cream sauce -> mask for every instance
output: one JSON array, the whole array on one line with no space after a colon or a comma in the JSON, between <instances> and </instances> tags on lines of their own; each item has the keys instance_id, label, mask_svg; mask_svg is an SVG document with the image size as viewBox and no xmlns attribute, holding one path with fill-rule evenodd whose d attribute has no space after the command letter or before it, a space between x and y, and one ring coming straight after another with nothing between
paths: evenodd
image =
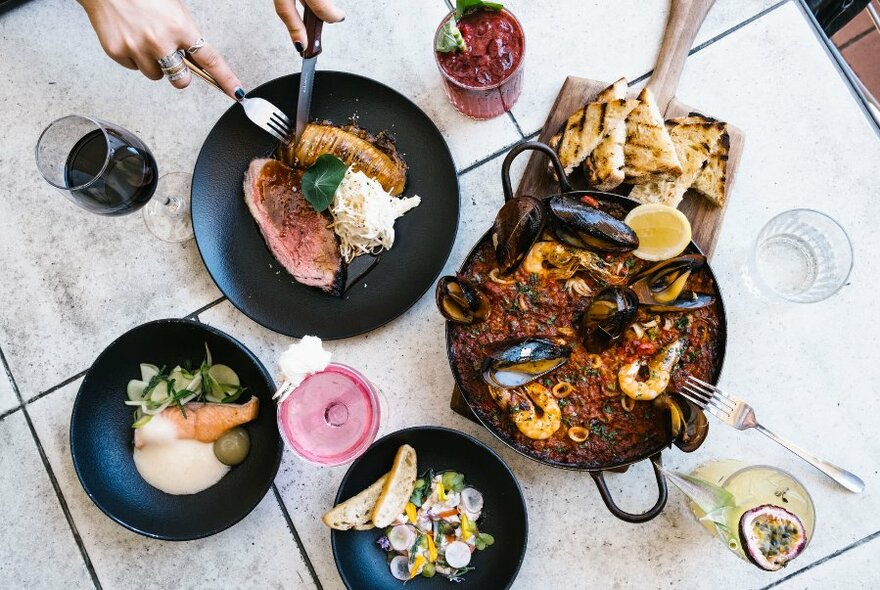
<instances>
[{"instance_id":1,"label":"cream sauce","mask_svg":"<svg viewBox=\"0 0 880 590\"><path fill-rule=\"evenodd\" d=\"M134 460L137 470L147 483L160 490L173 495L182 495L198 493L217 483L231 469L216 458L212 443L205 443L192 439L177 439L167 427L168 423L158 414L141 428L143 436L144 447L134 449Z\"/></svg>"}]
</instances>

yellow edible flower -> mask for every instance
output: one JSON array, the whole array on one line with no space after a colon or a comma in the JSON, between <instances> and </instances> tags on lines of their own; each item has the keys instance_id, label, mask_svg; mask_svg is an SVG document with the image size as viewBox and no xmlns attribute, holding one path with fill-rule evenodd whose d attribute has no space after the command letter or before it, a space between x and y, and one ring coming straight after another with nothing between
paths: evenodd
<instances>
[{"instance_id":1,"label":"yellow edible flower","mask_svg":"<svg viewBox=\"0 0 880 590\"><path fill-rule=\"evenodd\" d=\"M438 551L432 535L430 534L426 536L428 544L428 560L432 563L436 562L438 555Z\"/></svg>"},{"instance_id":2,"label":"yellow edible flower","mask_svg":"<svg viewBox=\"0 0 880 590\"><path fill-rule=\"evenodd\" d=\"M436 490L438 499L442 502L442 501L446 501L447 497L446 496L445 489L443 484L442 481L438 482Z\"/></svg>"},{"instance_id":3,"label":"yellow edible flower","mask_svg":"<svg viewBox=\"0 0 880 590\"><path fill-rule=\"evenodd\" d=\"M419 555L415 559L411 570L409 579L413 579L418 574L419 570L424 564L426 560L423 556Z\"/></svg>"},{"instance_id":4,"label":"yellow edible flower","mask_svg":"<svg viewBox=\"0 0 880 590\"><path fill-rule=\"evenodd\" d=\"M405 507L405 512L408 518L411 523L416 523L417 519L417 508L412 502L408 502Z\"/></svg>"},{"instance_id":5,"label":"yellow edible flower","mask_svg":"<svg viewBox=\"0 0 880 590\"><path fill-rule=\"evenodd\" d=\"M466 540L470 538L473 534L472 524L464 512L460 513L461 522L462 540Z\"/></svg>"}]
</instances>

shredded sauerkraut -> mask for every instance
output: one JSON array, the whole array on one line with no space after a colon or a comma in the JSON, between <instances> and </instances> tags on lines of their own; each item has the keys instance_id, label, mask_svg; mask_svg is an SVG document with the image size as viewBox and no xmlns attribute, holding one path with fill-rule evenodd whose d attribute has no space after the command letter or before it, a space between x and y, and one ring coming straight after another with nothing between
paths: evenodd
<instances>
[{"instance_id":1,"label":"shredded sauerkraut","mask_svg":"<svg viewBox=\"0 0 880 590\"><path fill-rule=\"evenodd\" d=\"M336 191L330 210L334 222L330 226L340 239L340 252L346 262L350 262L356 257L362 254L377 254L383 250L391 248L395 239L394 223L396 219L420 204L420 197L414 196L409 198L392 196L383 189L380 183L359 171L354 171L350 166Z\"/></svg>"}]
</instances>

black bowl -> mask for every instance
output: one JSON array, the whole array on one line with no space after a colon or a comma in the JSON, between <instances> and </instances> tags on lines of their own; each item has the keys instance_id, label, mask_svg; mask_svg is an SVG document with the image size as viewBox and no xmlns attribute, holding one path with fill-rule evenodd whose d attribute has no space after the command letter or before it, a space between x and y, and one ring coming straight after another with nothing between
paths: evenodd
<instances>
[{"instance_id":1,"label":"black bowl","mask_svg":"<svg viewBox=\"0 0 880 590\"><path fill-rule=\"evenodd\" d=\"M128 529L146 536L168 540L190 540L215 534L233 525L250 513L268 491L280 464L282 444L277 428L275 408L271 397L276 389L271 376L257 358L238 341L218 330L195 321L169 319L150 322L134 328L110 344L98 357L85 376L73 407L70 426L70 449L75 470L86 493L105 514ZM188 360L196 366L204 359L206 342L215 362L228 365L235 370L246 390L239 402L246 402L250 396L258 396L261 406L257 419L245 425L251 440L250 453L243 463L235 467L216 485L194 495L170 495L150 486L137 472L133 459L132 409L124 404L127 382L140 376L139 363L173 367Z\"/></svg>"},{"instance_id":2,"label":"black bowl","mask_svg":"<svg viewBox=\"0 0 880 590\"><path fill-rule=\"evenodd\" d=\"M484 550L475 553L471 563L476 569L466 574L457 588L496 589L507 588L513 583L525 556L528 534L528 521L526 505L520 486L510 469L496 453L475 438L454 430L438 427L414 427L392 433L375 442L349 469L343 479L336 497L336 503L346 500L367 487L389 470L397 450L403 444L410 444L417 452L419 474L432 467L436 471L454 470L464 474L466 482L484 494L484 509L479 524L480 530L494 535L495 543ZM386 553L375 544L383 532L380 528L364 531L331 531L331 544L338 571L347 588L361 590L402 590L403 583L393 577L387 564ZM432 578L417 577L405 584L407 589L447 588L449 583L443 575L437 575Z\"/></svg>"}]
</instances>

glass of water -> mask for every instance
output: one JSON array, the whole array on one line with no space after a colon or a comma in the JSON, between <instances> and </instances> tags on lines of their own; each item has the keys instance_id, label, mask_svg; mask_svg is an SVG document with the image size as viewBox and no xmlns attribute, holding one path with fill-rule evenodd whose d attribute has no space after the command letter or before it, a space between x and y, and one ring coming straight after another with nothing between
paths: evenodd
<instances>
[{"instance_id":1,"label":"glass of water","mask_svg":"<svg viewBox=\"0 0 880 590\"><path fill-rule=\"evenodd\" d=\"M784 300L800 303L811 303L823 300L836 293L847 282L853 263L852 247L847 233L835 220L821 212L809 209L793 209L782 213L771 219L759 233L748 263L748 275L754 288L759 294L771 299Z\"/></svg>"}]
</instances>

